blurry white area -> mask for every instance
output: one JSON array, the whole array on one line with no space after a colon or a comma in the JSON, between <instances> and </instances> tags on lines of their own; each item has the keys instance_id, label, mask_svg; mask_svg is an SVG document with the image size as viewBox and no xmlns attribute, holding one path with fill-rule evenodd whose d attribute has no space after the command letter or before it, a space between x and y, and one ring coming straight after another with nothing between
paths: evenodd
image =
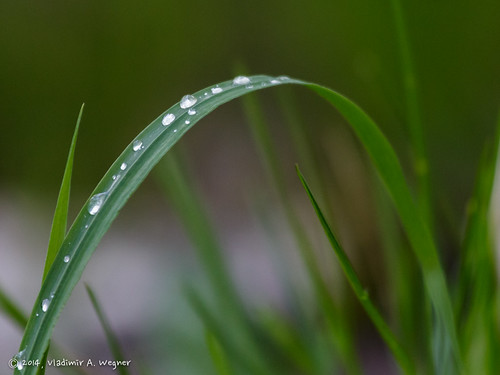
<instances>
[{"instance_id":1,"label":"blurry white area","mask_svg":"<svg viewBox=\"0 0 500 375\"><path fill-rule=\"evenodd\" d=\"M156 202L140 192L131 199L100 243L63 311L56 326L53 338L70 358L92 358L111 359L103 332L85 290L83 281L92 287L114 329L126 343L125 347L143 346L151 332L158 334L158 326L175 326L182 333L185 321L176 310L185 302L178 285L173 286L172 281L194 280L199 279L187 265L192 262L193 253L178 221L169 214L167 205L160 198ZM53 210L48 203L41 206L18 193L14 194L4 191L0 196L0 286L26 313L30 312L40 285ZM220 244L226 249L230 249L227 259L241 291L247 301L263 300L274 305L279 304L282 293L274 263L270 258L270 244L263 238L261 228L249 218L236 218L229 213L218 218L217 229L224 228ZM18 351L22 331L0 313L0 374L6 373L8 360ZM138 353L128 353L133 358L140 357L147 348L140 348ZM100 369L92 373L107 374ZM193 327L185 327L188 332ZM159 350L151 347L152 352Z\"/></svg>"}]
</instances>

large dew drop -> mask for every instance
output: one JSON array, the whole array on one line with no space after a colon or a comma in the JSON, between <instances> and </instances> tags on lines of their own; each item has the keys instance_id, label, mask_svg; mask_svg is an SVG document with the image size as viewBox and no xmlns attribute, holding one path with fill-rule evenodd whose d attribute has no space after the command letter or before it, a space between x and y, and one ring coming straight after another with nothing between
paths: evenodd
<instances>
[{"instance_id":1,"label":"large dew drop","mask_svg":"<svg viewBox=\"0 0 500 375\"><path fill-rule=\"evenodd\" d=\"M87 208L90 215L95 215L99 212L106 197L107 193L100 193L95 195L89 200L88 208Z\"/></svg>"},{"instance_id":2,"label":"large dew drop","mask_svg":"<svg viewBox=\"0 0 500 375\"><path fill-rule=\"evenodd\" d=\"M175 120L176 116L174 114L170 113L166 115L165 115L162 120L162 124L165 126L167 126L169 125Z\"/></svg>"},{"instance_id":3,"label":"large dew drop","mask_svg":"<svg viewBox=\"0 0 500 375\"><path fill-rule=\"evenodd\" d=\"M50 300L46 299L45 298L42 302L42 303L41 307L43 312L46 312L48 309L50 304Z\"/></svg>"},{"instance_id":4,"label":"large dew drop","mask_svg":"<svg viewBox=\"0 0 500 375\"><path fill-rule=\"evenodd\" d=\"M135 140L133 143L132 148L133 146L133 151L135 152L141 149L143 145L143 142L140 140Z\"/></svg>"},{"instance_id":5,"label":"large dew drop","mask_svg":"<svg viewBox=\"0 0 500 375\"><path fill-rule=\"evenodd\" d=\"M184 96L183 96L180 103L180 107L183 109L186 109L191 107L197 102L197 98L196 98L192 95L186 95Z\"/></svg>"},{"instance_id":6,"label":"large dew drop","mask_svg":"<svg viewBox=\"0 0 500 375\"><path fill-rule=\"evenodd\" d=\"M233 79L233 84L236 85L245 85L250 83L250 79L248 77L244 76L238 76Z\"/></svg>"}]
</instances>

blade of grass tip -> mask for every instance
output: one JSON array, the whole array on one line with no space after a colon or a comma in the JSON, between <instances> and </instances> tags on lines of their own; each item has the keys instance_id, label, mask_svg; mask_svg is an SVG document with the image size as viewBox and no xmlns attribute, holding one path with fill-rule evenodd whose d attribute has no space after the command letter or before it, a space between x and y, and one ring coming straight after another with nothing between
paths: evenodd
<instances>
[{"instance_id":1,"label":"blade of grass tip","mask_svg":"<svg viewBox=\"0 0 500 375\"><path fill-rule=\"evenodd\" d=\"M128 364L131 361L126 361L121 347L117 336L111 327L110 323L101 306L96 296L91 287L87 284L85 284L85 287L93 307L97 315L101 325L105 333L106 338L113 357L113 358L117 363L116 371L121 375L129 375Z\"/></svg>"},{"instance_id":2,"label":"blade of grass tip","mask_svg":"<svg viewBox=\"0 0 500 375\"><path fill-rule=\"evenodd\" d=\"M57 201L51 229L50 236L43 273L42 284L66 235L68 211L71 185L71 180L74 156L79 126L83 114L84 104L82 104L77 120L70 148L62 181ZM41 363L38 369L37 375L44 375L46 367L46 364L49 348L48 346L41 360Z\"/></svg>"},{"instance_id":3,"label":"blade of grass tip","mask_svg":"<svg viewBox=\"0 0 500 375\"><path fill-rule=\"evenodd\" d=\"M348 258L329 226L323 214L298 167L296 166L298 176L308 196L327 237L337 257L347 279L358 299L396 359L398 363L406 374L416 374L414 366L412 362L401 345L399 344L380 314L370 300L367 292L363 287L357 275Z\"/></svg>"},{"instance_id":4,"label":"blade of grass tip","mask_svg":"<svg viewBox=\"0 0 500 375\"><path fill-rule=\"evenodd\" d=\"M406 181L399 161L392 147L373 120L354 103L345 97L331 90L316 84L308 84L307 86L333 105L349 123L368 153L380 176L396 208L410 243L420 265L427 293L430 299L437 318L437 324L442 324L451 342L453 354L459 372L463 371L463 363L459 345L451 301L444 272L441 266L436 245L414 201Z\"/></svg>"},{"instance_id":5,"label":"blade of grass tip","mask_svg":"<svg viewBox=\"0 0 500 375\"><path fill-rule=\"evenodd\" d=\"M342 310L337 307L322 276L309 238L293 209L286 185L286 181L277 157L269 128L256 97L250 95L243 98L244 111L249 122L252 133L262 161L267 172L268 177L277 193L288 224L295 238L298 248L314 287L320 305L323 310L331 332L330 339L337 350L342 354L340 357L349 373L356 375L362 373L354 346L350 325Z\"/></svg>"},{"instance_id":6,"label":"blade of grass tip","mask_svg":"<svg viewBox=\"0 0 500 375\"><path fill-rule=\"evenodd\" d=\"M72 170L78 132L84 108L84 104L82 104L76 124L70 148L62 181L56 205L50 236L46 257L42 281L44 280L66 235L68 211L70 195Z\"/></svg>"},{"instance_id":7,"label":"blade of grass tip","mask_svg":"<svg viewBox=\"0 0 500 375\"><path fill-rule=\"evenodd\" d=\"M410 134L410 139L412 144L414 164L414 171L417 177L419 209L432 234L434 227L433 222L432 201L430 185L429 166L426 150L420 111L418 95L418 87L410 44L402 8L400 0L391 0L391 3L398 41L402 72L406 106L406 119Z\"/></svg>"},{"instance_id":8,"label":"blade of grass tip","mask_svg":"<svg viewBox=\"0 0 500 375\"><path fill-rule=\"evenodd\" d=\"M227 356L224 350L218 341L215 335L207 329L206 332L206 343L215 368L218 375L230 375L234 374L228 361Z\"/></svg>"}]
</instances>

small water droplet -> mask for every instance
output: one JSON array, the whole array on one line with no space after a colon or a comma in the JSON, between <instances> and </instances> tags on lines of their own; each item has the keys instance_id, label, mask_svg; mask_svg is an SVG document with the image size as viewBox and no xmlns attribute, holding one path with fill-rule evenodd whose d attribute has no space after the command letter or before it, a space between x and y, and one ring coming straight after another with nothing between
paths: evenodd
<instances>
[{"instance_id":1,"label":"small water droplet","mask_svg":"<svg viewBox=\"0 0 500 375\"><path fill-rule=\"evenodd\" d=\"M98 213L106 197L107 193L99 193L90 198L89 204L87 209L90 214L90 215L94 215Z\"/></svg>"},{"instance_id":2,"label":"small water droplet","mask_svg":"<svg viewBox=\"0 0 500 375\"><path fill-rule=\"evenodd\" d=\"M290 78L288 76L282 75L283 76L279 76L278 79L282 81L289 80Z\"/></svg>"},{"instance_id":3,"label":"small water droplet","mask_svg":"<svg viewBox=\"0 0 500 375\"><path fill-rule=\"evenodd\" d=\"M190 123L190 120L186 120L185 123L187 125L191 124Z\"/></svg>"},{"instance_id":4,"label":"small water droplet","mask_svg":"<svg viewBox=\"0 0 500 375\"><path fill-rule=\"evenodd\" d=\"M188 112L188 114L192 116L196 114L197 113L195 109L189 109Z\"/></svg>"},{"instance_id":5,"label":"small water droplet","mask_svg":"<svg viewBox=\"0 0 500 375\"><path fill-rule=\"evenodd\" d=\"M248 89L250 89L254 87L253 85L246 85L245 87Z\"/></svg>"},{"instance_id":6,"label":"small water droplet","mask_svg":"<svg viewBox=\"0 0 500 375\"><path fill-rule=\"evenodd\" d=\"M67 254L64 258L64 263L68 263L70 259L70 258Z\"/></svg>"},{"instance_id":7,"label":"small water droplet","mask_svg":"<svg viewBox=\"0 0 500 375\"><path fill-rule=\"evenodd\" d=\"M274 79L269 82L272 84L278 84L281 82L279 80L275 79Z\"/></svg>"},{"instance_id":8,"label":"small water droplet","mask_svg":"<svg viewBox=\"0 0 500 375\"><path fill-rule=\"evenodd\" d=\"M186 109L193 106L197 101L197 98L192 95L187 95L183 96L180 103L180 107L183 109Z\"/></svg>"},{"instance_id":9,"label":"small water droplet","mask_svg":"<svg viewBox=\"0 0 500 375\"><path fill-rule=\"evenodd\" d=\"M48 299L44 299L42 302L42 303L41 307L43 312L46 312L48 309L50 304L50 300Z\"/></svg>"},{"instance_id":10,"label":"small water droplet","mask_svg":"<svg viewBox=\"0 0 500 375\"><path fill-rule=\"evenodd\" d=\"M173 132L175 133L179 130L176 129L175 128Z\"/></svg>"},{"instance_id":11,"label":"small water droplet","mask_svg":"<svg viewBox=\"0 0 500 375\"><path fill-rule=\"evenodd\" d=\"M113 175L112 178L114 180L118 179L117 178L117 175Z\"/></svg>"},{"instance_id":12,"label":"small water droplet","mask_svg":"<svg viewBox=\"0 0 500 375\"><path fill-rule=\"evenodd\" d=\"M250 79L248 77L244 76L238 76L233 79L233 85L245 85L250 83Z\"/></svg>"},{"instance_id":13,"label":"small water droplet","mask_svg":"<svg viewBox=\"0 0 500 375\"><path fill-rule=\"evenodd\" d=\"M223 89L217 86L218 87L211 88L211 92L214 94L217 94L222 92L223 90Z\"/></svg>"},{"instance_id":14,"label":"small water droplet","mask_svg":"<svg viewBox=\"0 0 500 375\"><path fill-rule=\"evenodd\" d=\"M162 124L165 126L167 126L169 125L175 120L176 116L174 114L170 113L166 115L165 115L162 120Z\"/></svg>"},{"instance_id":15,"label":"small water droplet","mask_svg":"<svg viewBox=\"0 0 500 375\"><path fill-rule=\"evenodd\" d=\"M126 163L122 163L120 167L121 170L125 170L127 168L127 164Z\"/></svg>"},{"instance_id":16,"label":"small water droplet","mask_svg":"<svg viewBox=\"0 0 500 375\"><path fill-rule=\"evenodd\" d=\"M142 141L140 140L135 140L133 143L133 151L135 152L141 149L143 145Z\"/></svg>"},{"instance_id":17,"label":"small water droplet","mask_svg":"<svg viewBox=\"0 0 500 375\"><path fill-rule=\"evenodd\" d=\"M208 96L208 92L206 92L205 91L204 96Z\"/></svg>"},{"instance_id":18,"label":"small water droplet","mask_svg":"<svg viewBox=\"0 0 500 375\"><path fill-rule=\"evenodd\" d=\"M36 313L37 318L39 315L39 313Z\"/></svg>"},{"instance_id":19,"label":"small water droplet","mask_svg":"<svg viewBox=\"0 0 500 375\"><path fill-rule=\"evenodd\" d=\"M85 226L86 230L89 226L90 225L86 224Z\"/></svg>"}]
</instances>

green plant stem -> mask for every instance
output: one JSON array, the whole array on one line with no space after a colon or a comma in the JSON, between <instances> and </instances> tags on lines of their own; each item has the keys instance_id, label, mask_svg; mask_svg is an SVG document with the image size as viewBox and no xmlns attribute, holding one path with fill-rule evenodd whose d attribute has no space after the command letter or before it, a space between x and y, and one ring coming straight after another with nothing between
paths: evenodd
<instances>
[{"instance_id":1,"label":"green plant stem","mask_svg":"<svg viewBox=\"0 0 500 375\"><path fill-rule=\"evenodd\" d=\"M409 129L413 152L413 161L414 171L417 178L419 210L429 229L432 233L434 227L433 223L434 219L432 209L432 199L430 186L429 167L422 122L420 113L420 109L418 93L418 87L410 44L402 8L400 0L391 0L391 3L398 41L405 98L406 110L406 121Z\"/></svg>"}]
</instances>

